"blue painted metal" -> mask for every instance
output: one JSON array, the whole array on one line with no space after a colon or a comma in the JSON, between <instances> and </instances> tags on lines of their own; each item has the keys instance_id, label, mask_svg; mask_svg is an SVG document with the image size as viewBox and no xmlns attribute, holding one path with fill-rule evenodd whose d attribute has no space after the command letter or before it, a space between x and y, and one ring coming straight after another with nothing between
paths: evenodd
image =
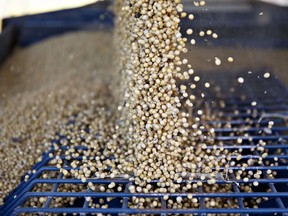
<instances>
[{"instance_id":1,"label":"blue painted metal","mask_svg":"<svg viewBox=\"0 0 288 216\"><path fill-rule=\"evenodd\" d=\"M193 30L196 32L204 30L212 29L221 34L221 39L215 40L206 38L205 40L200 39L196 33L193 37L197 40L197 46L225 47L270 48L288 48L288 28L287 23L288 17L287 8L282 8L264 4L246 2L251 9L247 11L227 11L217 12L203 10L191 11L198 19L193 20ZM27 46L49 37L71 31L84 30L106 30L112 29L114 16L112 12L106 8L110 4L107 0L100 3L80 8L22 17L4 20L4 27L15 26L20 31L19 42L20 46ZM191 27L191 21L186 18L180 22L182 34L186 35L186 29ZM215 1L214 5L219 5L224 3ZM259 16L259 12L263 12L264 16ZM235 1L235 8L237 8L237 1ZM187 1L190 5L192 1Z\"/></svg>"},{"instance_id":2,"label":"blue painted metal","mask_svg":"<svg viewBox=\"0 0 288 216\"><path fill-rule=\"evenodd\" d=\"M19 34L18 45L23 46L27 46L40 41L47 38L58 35L73 31L100 31L98 30L110 31L113 29L114 23L114 15L112 11L106 8L110 5L109 1L101 2L103 1L91 5L74 9L70 9L53 12L39 14L7 19L4 20L3 23L4 28L11 26L18 28Z\"/></svg>"}]
</instances>

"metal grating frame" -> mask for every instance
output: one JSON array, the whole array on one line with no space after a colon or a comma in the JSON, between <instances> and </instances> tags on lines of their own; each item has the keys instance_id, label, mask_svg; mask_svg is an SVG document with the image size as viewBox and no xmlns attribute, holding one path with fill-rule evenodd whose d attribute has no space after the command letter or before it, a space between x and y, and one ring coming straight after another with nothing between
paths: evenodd
<instances>
[{"instance_id":1,"label":"metal grating frame","mask_svg":"<svg viewBox=\"0 0 288 216\"><path fill-rule=\"evenodd\" d=\"M272 180L265 172L262 178L257 180L260 186L254 188L251 184L255 179L249 179L248 183L241 180L236 180L233 173L229 176L232 181L217 180L216 184L230 184L232 189L229 193L218 193L204 192L200 186L193 197L199 199L199 208L189 209L168 209L161 193L153 194L137 193L133 194L128 191L128 186L134 183L126 179L87 179L86 183L82 183L81 180L72 178L64 179L58 168L47 165L51 159L48 154L54 151L53 147L45 156L43 160L32 168L37 172L30 174L29 182L22 182L6 199L5 205L0 210L0 215L18 215L30 213L37 215L45 215L45 213L54 213L59 214L68 213L79 213L76 215L91 215L88 213L99 213L116 215L143 214L152 214L164 216L174 214L190 214L203 215L210 214L261 215L265 214L272 215L288 215L288 127L287 123L288 97L287 89L273 76L269 79L259 82L259 74L250 75L246 74L247 82L237 88L242 92L228 91L236 83L221 78L221 92L225 92L225 98L219 94L216 99L212 91L207 93L206 105L217 120L212 120L208 123L215 126L216 141L225 143L223 148L230 150L242 148L243 152L242 159L259 158L257 144L260 139L268 143L264 148L268 150L269 154L259 166L247 167L247 170L258 170L265 171L269 169L278 173ZM156 198L161 200L162 208L150 209L136 209L128 208L128 201L133 197ZM237 201L238 208L227 208L219 209L206 207L204 198L234 199ZM118 184L125 185L125 191L109 193L94 192L89 189L87 183L102 184L109 185L112 181ZM91 197L96 203L99 198L111 197L116 199L106 208L89 208L88 202L84 197ZM75 206L55 207L51 206L52 200L58 197L76 197L78 201ZM84 184L87 189L81 192L58 192L57 190L61 184ZM41 208L29 207L24 206L25 201L33 197L48 197L46 201ZM45 184L51 185L51 192L33 192L32 189L38 184ZM258 209L248 205L250 200L265 197L268 199L258 204ZM41 178L43 172L59 172L55 178ZM241 191L240 185L250 185L254 190L250 193ZM278 158L278 166L265 166L265 161L272 161ZM274 120L274 125L271 131L267 131L266 125L269 120ZM168 194L172 198L188 196L184 192L175 194ZM216 101L225 100L225 107L221 106ZM71 169L67 162L63 164L66 170ZM257 106L251 106L251 101L257 100ZM245 94L245 99L236 98L235 94L239 96ZM236 142L240 138L244 141L241 145ZM233 171L241 169L241 167L231 167ZM62 146L63 152L68 147ZM60 159L65 160L65 154ZM86 149L79 145L79 149ZM82 156L77 159L82 161ZM157 184L156 180L151 184ZM271 192L266 192L268 188ZM248 136L244 136L245 132Z\"/></svg>"}]
</instances>

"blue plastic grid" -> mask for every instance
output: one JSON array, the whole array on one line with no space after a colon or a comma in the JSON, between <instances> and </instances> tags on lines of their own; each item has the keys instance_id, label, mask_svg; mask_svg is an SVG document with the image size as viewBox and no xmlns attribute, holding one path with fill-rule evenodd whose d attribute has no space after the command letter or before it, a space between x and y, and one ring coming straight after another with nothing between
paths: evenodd
<instances>
[{"instance_id":1,"label":"blue plastic grid","mask_svg":"<svg viewBox=\"0 0 288 216\"><path fill-rule=\"evenodd\" d=\"M273 171L277 171L277 175L272 179L264 172L262 179L257 179L259 186L250 193L241 191L240 185L249 185L256 179L249 179L247 183L242 180L236 180L234 174L229 174L230 181L218 179L215 183L221 185L230 184L232 189L229 193L224 193L204 192L200 186L197 192L193 193L193 197L199 199L199 208L183 209L168 209L162 193L129 193L128 186L134 183L126 179L88 179L85 184L81 180L73 178L64 179L58 168L48 164L54 158L49 158L48 154L54 151L53 147L44 157L42 161L32 168L37 172L31 174L29 180L20 184L5 200L5 204L1 209L0 215L18 215L32 213L39 215L45 215L45 213L54 213L59 214L68 213L78 213L78 215L90 215L90 213L99 213L116 215L143 214L165 215L178 214L190 214L203 215L210 214L258 215L269 214L288 215L288 129L286 115L288 108L288 96L286 88L276 79L272 78L267 83L263 82L258 82L256 86L247 84L241 94L249 92L249 97L243 100L228 94L226 98L221 98L226 101L226 106L222 107L217 103L211 103L218 98L206 96L212 116L217 114L217 120L208 122L215 127L216 136L215 138L216 142L223 142L224 146L206 146L212 149L219 148L223 148L228 150L243 149L242 159L246 160L260 157L257 148L257 142L260 140L266 141L267 145L263 147L268 150L269 154L259 166L251 166L246 168L246 170L258 170L265 171L269 169ZM162 208L154 209L141 209L129 208L128 203L132 197L157 198L161 200ZM207 208L205 204L205 198L237 199L238 208L223 208L219 209ZM104 193L91 191L88 186L88 182L95 184L103 184L107 185L113 182L120 184L125 185L125 192ZM94 199L105 198L109 197L116 198L116 201L111 203L107 208L90 208L85 197L90 197ZM55 207L51 206L52 200L58 197L76 197L79 201L76 206ZM58 192L57 190L61 184L80 185L85 185L87 190L80 192ZM25 201L33 197L47 197L46 201L41 208L29 207L24 206ZM269 199L259 204L257 208L253 208L244 202L261 197L266 197ZM33 192L32 189L38 184L46 184L51 185L51 191L44 192ZM265 90L269 89L269 94L263 98L262 93L258 94L252 89L256 87ZM57 176L53 178L42 178L43 172L58 172ZM278 166L266 166L264 162L274 160L274 156L278 158ZM274 122L274 126L269 133L265 132L267 124L272 118ZM168 197L175 198L179 196L183 197L187 197L187 193L170 193ZM64 161L63 169L70 170L64 154L59 157ZM262 113L270 113L272 117L266 117L261 120ZM257 106L251 106L251 100L257 100ZM244 141L241 145L236 142L240 138ZM281 113L281 119L274 115L276 113ZM230 167L235 171L243 167ZM68 146L62 146L63 153ZM223 80L223 86L227 85L227 81ZM84 149L87 147L79 146L78 149ZM150 184L155 184L159 181L155 180ZM82 156L76 159L82 161ZM268 187L271 192L265 192ZM244 132L250 136L243 136ZM254 77L250 77L252 83ZM278 95L278 97L270 97L274 95ZM221 166L221 170L226 169ZM221 89L227 93L225 89ZM234 110L238 110L237 114ZM230 126L226 127L228 123Z\"/></svg>"}]
</instances>

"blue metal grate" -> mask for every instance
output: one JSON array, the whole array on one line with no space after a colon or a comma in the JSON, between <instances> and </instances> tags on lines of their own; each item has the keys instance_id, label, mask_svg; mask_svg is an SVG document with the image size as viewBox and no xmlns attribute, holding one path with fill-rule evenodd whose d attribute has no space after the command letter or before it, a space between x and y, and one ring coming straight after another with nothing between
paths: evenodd
<instances>
[{"instance_id":1,"label":"blue metal grate","mask_svg":"<svg viewBox=\"0 0 288 216\"><path fill-rule=\"evenodd\" d=\"M183 209L168 209L162 193L130 193L128 187L133 183L126 179L87 179L86 183L74 178L64 178L57 167L52 166L48 163L53 159L48 156L50 152L56 151L52 148L44 157L42 161L32 168L37 172L30 174L29 180L20 184L5 200L5 204L1 209L0 215L24 215L30 213L37 215L47 215L44 213L59 214L64 214L91 215L91 213L97 213L117 215L144 214L162 215L189 214L204 215L208 214L251 215L288 215L288 128L287 123L288 101L288 94L286 89L274 76L267 80L259 80L259 74L247 74L246 83L233 89L234 84L230 76L221 77L219 94L215 94L214 89L207 93L205 103L198 106L206 106L212 116L216 116L215 120L207 120L215 129L216 135L215 142L224 144L220 146L208 146L209 149L222 148L229 150L242 149L242 161L259 157L258 144L259 140L264 140L267 144L264 148L268 150L269 154L259 165L249 167L245 170L277 171L275 178L270 178L265 171L259 180L259 186L254 188L252 184L255 179L243 180L236 180L233 173L229 174L230 182L220 178L216 181L216 185L231 185L231 191L214 193L204 190L200 187L193 193L193 197L199 199L199 208ZM161 200L161 208L150 209L143 209L129 208L129 201L133 197L151 198ZM112 181L125 187L125 191L107 193L91 191L88 186L88 181L96 185L109 185ZM233 200L239 208L207 208L205 199L214 197L224 200ZM89 208L86 197L91 197L96 204L100 198L116 198L108 204L108 208ZM76 197L75 205L58 207L53 206L53 198ZM35 197L47 197L46 202L39 208L24 206L27 200ZM59 192L59 188L63 185L81 185L81 192ZM65 157L65 150L69 147L64 146L60 147L63 153L60 157L64 162L63 166L67 171L72 169ZM188 193L172 193L168 196L173 199L179 196L186 198ZM46 190L35 192L33 188L42 184L46 184ZM241 187L247 185L252 188L253 192L244 192ZM279 164L271 167L267 162L275 160L276 156ZM257 204L257 208L252 208L257 198L266 198ZM274 126L268 131L267 122L274 120ZM205 78L203 82L213 78L213 74ZM52 174L47 178L43 178L43 173ZM257 106L251 106L251 101L257 101ZM243 167L231 167L234 172ZM242 144L238 144L239 137L243 140ZM221 105L221 100L225 101L225 106ZM157 180L153 180L151 184L157 184ZM84 149L87 147L79 146L78 149ZM82 161L81 156L76 159ZM224 171L225 167L220 168Z\"/></svg>"}]
</instances>

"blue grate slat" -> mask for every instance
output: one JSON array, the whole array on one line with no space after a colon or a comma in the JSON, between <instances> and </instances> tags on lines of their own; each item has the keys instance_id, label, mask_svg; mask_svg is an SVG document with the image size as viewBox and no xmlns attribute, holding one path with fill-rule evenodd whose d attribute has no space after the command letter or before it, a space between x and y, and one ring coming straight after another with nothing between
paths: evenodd
<instances>
[{"instance_id":1,"label":"blue grate slat","mask_svg":"<svg viewBox=\"0 0 288 216\"><path fill-rule=\"evenodd\" d=\"M287 209L270 208L252 209L240 209L236 208L228 209L222 209L219 211L219 209L162 209L124 209L120 208L100 209L102 208L96 209L71 208L46 208L41 209L33 208L19 208L14 210L16 214L25 212L34 213L32 212L40 213L38 212L53 213L93 213L116 214L120 213L133 214L155 214L155 215L163 213L166 214L199 214L204 213L202 214L210 213L219 214L219 212L225 214L242 214L257 213L263 215L279 213L287 213Z\"/></svg>"}]
</instances>

